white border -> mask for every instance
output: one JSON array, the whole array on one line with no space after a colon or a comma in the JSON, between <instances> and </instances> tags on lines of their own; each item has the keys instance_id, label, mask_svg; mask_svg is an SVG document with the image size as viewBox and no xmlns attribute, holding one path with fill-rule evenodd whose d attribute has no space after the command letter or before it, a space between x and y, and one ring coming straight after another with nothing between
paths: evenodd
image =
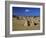
<instances>
[{"instance_id":1,"label":"white border","mask_svg":"<svg viewBox=\"0 0 46 38\"><path fill-rule=\"evenodd\" d=\"M42 33L43 31L43 12L42 12L43 10L43 6L41 5L27 5L15 4L10 4L10 34L20 34L31 33ZM40 8L40 30L33 30L21 31L12 31L12 7L29 7L34 8L32 7L36 8Z\"/></svg>"}]
</instances>

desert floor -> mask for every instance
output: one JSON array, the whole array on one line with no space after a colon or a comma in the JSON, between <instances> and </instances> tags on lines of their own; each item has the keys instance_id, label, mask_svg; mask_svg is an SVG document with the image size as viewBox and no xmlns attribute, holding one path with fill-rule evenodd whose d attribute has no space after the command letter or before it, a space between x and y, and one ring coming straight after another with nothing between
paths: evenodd
<instances>
[{"instance_id":1,"label":"desert floor","mask_svg":"<svg viewBox=\"0 0 46 38\"><path fill-rule=\"evenodd\" d=\"M12 28L14 29L11 30L15 31L19 31L28 30L40 30L40 17L34 17L26 18L26 20L24 16L24 19L20 19L22 18L18 19L15 17L13 17L12 22L13 20L12 24ZM28 21L29 19L29 23L28 25Z\"/></svg>"}]
</instances>

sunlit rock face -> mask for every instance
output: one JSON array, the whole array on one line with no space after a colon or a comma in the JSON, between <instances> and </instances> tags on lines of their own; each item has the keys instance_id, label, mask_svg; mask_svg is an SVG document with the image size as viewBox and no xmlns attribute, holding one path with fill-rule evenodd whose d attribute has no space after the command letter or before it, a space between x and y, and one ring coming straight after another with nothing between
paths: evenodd
<instances>
[{"instance_id":1,"label":"sunlit rock face","mask_svg":"<svg viewBox=\"0 0 46 38\"><path fill-rule=\"evenodd\" d=\"M38 17L27 17L23 20L25 20L24 26L26 27L30 26L31 27L38 25L40 22L40 18Z\"/></svg>"}]
</instances>

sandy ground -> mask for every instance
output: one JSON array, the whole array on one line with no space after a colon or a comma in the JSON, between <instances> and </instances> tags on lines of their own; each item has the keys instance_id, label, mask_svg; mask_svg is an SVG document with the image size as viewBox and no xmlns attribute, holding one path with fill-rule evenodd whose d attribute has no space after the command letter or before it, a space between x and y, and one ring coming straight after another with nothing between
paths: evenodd
<instances>
[{"instance_id":1,"label":"sandy ground","mask_svg":"<svg viewBox=\"0 0 46 38\"><path fill-rule=\"evenodd\" d=\"M12 26L13 26L13 31L22 31L22 30L40 30L40 18L39 17L30 17L30 18L29 17L27 18L25 17L25 18L22 18L22 19L20 18L20 19L18 19L16 17L13 17L13 19L12 20L13 22L12 22L13 25ZM29 21L29 24L28 24L28 21ZM27 21L27 20L29 20ZM26 19L25 19L26 18Z\"/></svg>"}]
</instances>

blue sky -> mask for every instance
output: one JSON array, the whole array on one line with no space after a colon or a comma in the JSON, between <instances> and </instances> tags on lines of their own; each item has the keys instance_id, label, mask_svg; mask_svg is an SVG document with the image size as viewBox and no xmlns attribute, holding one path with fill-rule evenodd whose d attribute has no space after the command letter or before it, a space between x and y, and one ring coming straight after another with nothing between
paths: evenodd
<instances>
[{"instance_id":1,"label":"blue sky","mask_svg":"<svg viewBox=\"0 0 46 38\"><path fill-rule=\"evenodd\" d=\"M33 8L21 7L12 7L12 11L14 16L40 16L40 8Z\"/></svg>"}]
</instances>

